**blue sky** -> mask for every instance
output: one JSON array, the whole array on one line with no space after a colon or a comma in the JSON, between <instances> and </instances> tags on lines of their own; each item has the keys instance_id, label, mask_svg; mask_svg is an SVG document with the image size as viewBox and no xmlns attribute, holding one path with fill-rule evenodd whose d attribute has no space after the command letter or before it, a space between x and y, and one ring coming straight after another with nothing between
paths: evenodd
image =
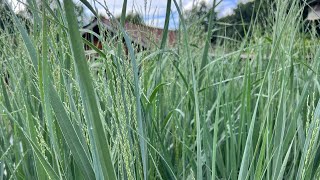
<instances>
[{"instance_id":1,"label":"blue sky","mask_svg":"<svg viewBox=\"0 0 320 180\"><path fill-rule=\"evenodd\" d=\"M163 27L165 18L166 7L167 1L165 0L128 0L127 13L133 12L137 12L140 14L142 14L145 21L148 25L158 27ZM220 4L217 6L216 10L218 13L218 17L226 16L232 14L233 10L237 5L237 3L242 2L247 2L250 0L222 0ZM123 0L97 0L107 6L110 12L117 16L122 13L121 12ZM171 10L170 29L175 29L178 25L178 15L177 11L173 2L172 3ZM181 2L184 10L191 9L195 4L200 2L201 0L177 0L178 3ZM105 14L105 10L99 4L94 2L93 0L89 0L92 4L96 6L100 14ZM211 7L213 3L213 0L202 0L206 2ZM88 16L90 14L87 9Z\"/></svg>"}]
</instances>

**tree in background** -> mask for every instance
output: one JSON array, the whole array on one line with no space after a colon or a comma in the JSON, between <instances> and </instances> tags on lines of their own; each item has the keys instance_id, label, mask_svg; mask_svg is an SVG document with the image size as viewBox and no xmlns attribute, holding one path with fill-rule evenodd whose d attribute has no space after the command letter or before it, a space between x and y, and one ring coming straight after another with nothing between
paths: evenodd
<instances>
[{"instance_id":1,"label":"tree in background","mask_svg":"<svg viewBox=\"0 0 320 180\"><path fill-rule=\"evenodd\" d=\"M212 43L216 42L217 37L225 37L227 39L234 38L232 39L240 40L246 36L246 35L250 36L249 29L250 25L253 22L263 27L263 28L270 27L271 19L267 19L264 17L271 17L267 14L274 10L275 6L275 0L256 0L245 3L240 2L234 10L233 14L219 19L217 17L217 12L212 10L216 7L208 7L206 3L203 1L196 5L189 11L186 12L186 21L188 25L198 33L207 32L208 28L209 20L209 12L212 11L214 13L212 17L214 22L216 22L213 28L212 37Z\"/></svg>"},{"instance_id":2,"label":"tree in background","mask_svg":"<svg viewBox=\"0 0 320 180\"><path fill-rule=\"evenodd\" d=\"M211 18L213 18L213 22L216 22L217 18L217 12L214 11L214 7L208 7L208 3L207 5L204 1L202 1L199 3L194 5L192 9L185 12L185 16L186 22L190 29L194 30L196 34L203 34L208 31L209 27L210 16L210 12L211 10L213 14L212 14ZM212 37L211 41L212 43L216 41L215 31L212 31Z\"/></svg>"},{"instance_id":3,"label":"tree in background","mask_svg":"<svg viewBox=\"0 0 320 180\"><path fill-rule=\"evenodd\" d=\"M135 13L131 13L127 14L125 18L125 22L130 22L136 24L144 25L145 23L141 14ZM116 18L119 22L121 17L121 16L120 16Z\"/></svg>"},{"instance_id":4,"label":"tree in background","mask_svg":"<svg viewBox=\"0 0 320 180\"><path fill-rule=\"evenodd\" d=\"M221 27L222 31L220 33L224 36L231 38L237 39L239 40L243 38L247 35L250 36L249 27L254 23L257 25L262 26L263 29L267 30L272 23L272 19L266 19L266 17L270 18L271 16L267 13L273 13L275 6L275 0L256 0L245 3L239 3L233 14L219 19L220 24L224 24Z\"/></svg>"},{"instance_id":5,"label":"tree in background","mask_svg":"<svg viewBox=\"0 0 320 180\"><path fill-rule=\"evenodd\" d=\"M204 1L199 2L201 3L195 5L192 9L186 12L186 22L190 25L194 24L198 25L200 24L202 29L205 31L209 30L208 29L209 21L209 13L211 9L208 6ZM217 17L217 13L215 11L213 17L215 21Z\"/></svg>"},{"instance_id":6,"label":"tree in background","mask_svg":"<svg viewBox=\"0 0 320 180\"><path fill-rule=\"evenodd\" d=\"M222 18L218 20L222 24L220 34L229 38L241 39L247 35L250 37L250 33L249 30L250 24L255 23L255 25L259 26L264 29L264 33L268 32L272 26L274 22L274 16L270 15L276 11L276 6L277 0L256 0L251 2L243 3L239 3L233 14ZM306 20L310 8L317 4L320 4L320 0L301 0L299 4L302 11L302 19L300 19L304 21L304 28L301 30L306 33L306 32L310 31L311 27L311 22ZM314 23L316 27L317 34L320 34L319 22L315 21Z\"/></svg>"}]
</instances>

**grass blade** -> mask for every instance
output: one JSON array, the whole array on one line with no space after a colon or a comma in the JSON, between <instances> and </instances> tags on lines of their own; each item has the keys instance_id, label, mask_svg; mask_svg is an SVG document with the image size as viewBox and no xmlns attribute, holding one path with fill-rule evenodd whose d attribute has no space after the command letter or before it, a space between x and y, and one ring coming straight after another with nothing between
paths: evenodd
<instances>
[{"instance_id":1,"label":"grass blade","mask_svg":"<svg viewBox=\"0 0 320 180\"><path fill-rule=\"evenodd\" d=\"M103 127L104 127L100 118L98 106L96 99L95 93L90 75L89 69L87 64L84 52L83 45L80 34L79 29L76 18L74 12L74 5L72 1L68 0L64 0L64 5L68 27L69 40L70 42L75 63L74 62L76 71L78 83L80 87L80 92L83 105L85 118L89 129L88 129L91 145L91 149L93 154L93 158L94 168L96 174L96 178L101 179L103 178L107 180L112 179L110 180L116 179L115 173L111 159L110 150L108 143L106 140L105 133Z\"/></svg>"}]
</instances>

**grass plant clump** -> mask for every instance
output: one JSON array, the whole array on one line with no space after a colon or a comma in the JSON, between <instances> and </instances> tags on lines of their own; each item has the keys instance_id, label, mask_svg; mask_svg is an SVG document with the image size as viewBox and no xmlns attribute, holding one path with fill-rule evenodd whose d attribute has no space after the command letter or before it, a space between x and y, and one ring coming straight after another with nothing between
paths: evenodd
<instances>
[{"instance_id":1,"label":"grass plant clump","mask_svg":"<svg viewBox=\"0 0 320 180\"><path fill-rule=\"evenodd\" d=\"M119 22L109 13L109 18L113 19L118 27L118 37L124 42L108 37L98 37L104 41L102 50L95 49L97 54L96 61L87 61L83 44L94 46L82 39L74 10L74 2L69 0L53 1L55 9L45 0L38 6L30 0L27 7L31 14L31 26L26 27L24 23L10 8L7 12L6 21L2 21L7 28L0 28L0 179L173 179L319 179L319 167L320 85L319 80L320 50L317 37L314 31L302 32L303 23L301 7L298 0L276 1L274 12L270 13L265 22L270 22L264 30L254 17L245 37L239 41L226 37L220 29L216 44L213 49L210 42L211 33L219 22L209 21L209 31L200 37L191 36L195 31L189 27L177 0L168 0L163 36L158 47L138 52L131 43L131 39L123 27L125 12ZM179 17L179 38L174 48L166 46L171 7L176 7ZM97 16L95 9L85 0L80 1ZM123 10L128 6L124 0Z\"/></svg>"}]
</instances>

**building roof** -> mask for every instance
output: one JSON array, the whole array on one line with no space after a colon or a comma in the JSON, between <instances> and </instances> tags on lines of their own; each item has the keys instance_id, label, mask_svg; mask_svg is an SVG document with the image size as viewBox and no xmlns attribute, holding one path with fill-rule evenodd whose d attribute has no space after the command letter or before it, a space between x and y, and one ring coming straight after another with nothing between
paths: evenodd
<instances>
[{"instance_id":1,"label":"building roof","mask_svg":"<svg viewBox=\"0 0 320 180\"><path fill-rule=\"evenodd\" d=\"M308 17L307 15L307 20L313 21L315 20L319 20L320 18L320 4L317 4L309 8Z\"/></svg>"},{"instance_id":2,"label":"building roof","mask_svg":"<svg viewBox=\"0 0 320 180\"><path fill-rule=\"evenodd\" d=\"M131 22L126 22L125 25L125 30L130 37L133 42L142 46L146 48L150 48L152 47L159 46L161 42L162 36L164 30L159 28L152 27L144 25L129 23ZM114 23L108 19L104 18L101 18L98 22L98 19L96 18L87 25L82 28L84 29L88 29L92 30L94 27L98 26L99 22L107 29L105 30L116 33L118 28L116 23ZM176 39L177 35L176 31L169 30L168 35L168 46L172 47L176 43Z\"/></svg>"}]
</instances>

